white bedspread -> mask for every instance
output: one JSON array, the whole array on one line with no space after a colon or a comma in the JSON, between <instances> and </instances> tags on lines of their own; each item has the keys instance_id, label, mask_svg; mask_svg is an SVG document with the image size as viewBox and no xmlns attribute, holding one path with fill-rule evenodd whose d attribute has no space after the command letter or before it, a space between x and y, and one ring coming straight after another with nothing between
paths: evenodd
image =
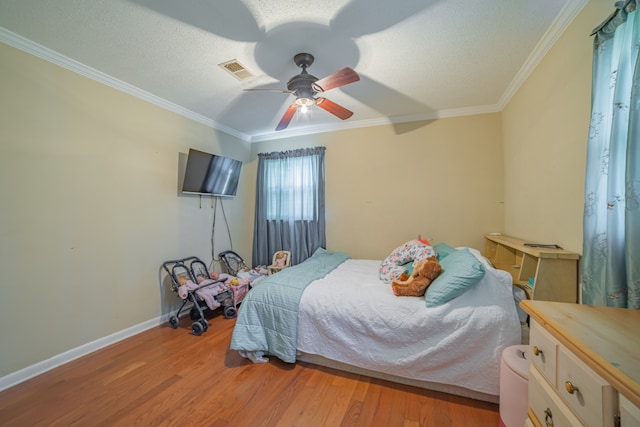
<instances>
[{"instance_id":1,"label":"white bedspread","mask_svg":"<svg viewBox=\"0 0 640 427\"><path fill-rule=\"evenodd\" d=\"M478 284L459 297L440 307L427 308L423 297L395 297L389 285L384 284L377 278L380 261L351 259L346 261L330 274L308 286L301 299L298 323L298 349L303 352L320 355L326 358L376 371L414 379L457 385L468 389L494 395L499 395L499 369L502 350L507 346L519 344L521 340L520 324L513 299L511 277L508 273L492 268L484 259L486 274Z\"/></svg>"}]
</instances>

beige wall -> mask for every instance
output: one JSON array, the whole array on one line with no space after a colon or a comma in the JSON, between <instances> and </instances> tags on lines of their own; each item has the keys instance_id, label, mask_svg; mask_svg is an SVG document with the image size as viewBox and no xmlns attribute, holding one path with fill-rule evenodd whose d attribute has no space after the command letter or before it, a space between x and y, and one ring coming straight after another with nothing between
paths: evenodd
<instances>
[{"instance_id":1,"label":"beige wall","mask_svg":"<svg viewBox=\"0 0 640 427\"><path fill-rule=\"evenodd\" d=\"M505 171L505 233L545 243L558 243L566 249L582 253L582 218L584 198L584 178L586 159L586 147L590 118L592 39L588 34L613 11L613 3L598 0L591 0L567 29L513 98L503 112L503 128Z\"/></svg>"},{"instance_id":2,"label":"beige wall","mask_svg":"<svg viewBox=\"0 0 640 427\"><path fill-rule=\"evenodd\" d=\"M162 261L193 255L211 261L210 235L213 213L207 198L200 209L198 196L178 196L178 166L190 146L249 162L249 144L7 46L0 43L0 184L1 205L0 232L0 264L3 278L0 288L0 377L111 334L160 316L179 301L177 296L160 290L159 271ZM236 248L243 252L248 250L251 232L244 221L245 204L254 184L241 177L238 198L223 202ZM221 250L228 248L227 232L219 215L216 234Z\"/></svg>"},{"instance_id":3,"label":"beige wall","mask_svg":"<svg viewBox=\"0 0 640 427\"><path fill-rule=\"evenodd\" d=\"M306 146L327 146L326 167L327 245L329 250L345 251L355 258L384 259L396 246L419 235L454 245L468 245L482 248L484 233L501 229L503 222L503 165L500 114L488 114L438 120L416 124L365 128L264 142L253 144L253 153L284 150Z\"/></svg>"}]
</instances>

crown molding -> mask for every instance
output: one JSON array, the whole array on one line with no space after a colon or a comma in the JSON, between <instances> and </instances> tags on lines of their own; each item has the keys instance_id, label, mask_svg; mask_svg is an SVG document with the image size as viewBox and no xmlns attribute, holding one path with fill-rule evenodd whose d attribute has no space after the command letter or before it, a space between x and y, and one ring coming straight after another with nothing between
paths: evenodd
<instances>
[{"instance_id":1,"label":"crown molding","mask_svg":"<svg viewBox=\"0 0 640 427\"><path fill-rule=\"evenodd\" d=\"M70 58L23 37L0 26L0 41L6 44L57 65L78 74L138 98L207 126L221 131L250 143L250 136L215 121L143 90Z\"/></svg>"},{"instance_id":2,"label":"crown molding","mask_svg":"<svg viewBox=\"0 0 640 427\"><path fill-rule=\"evenodd\" d=\"M302 128L265 133L252 136L250 142L259 142L294 137L359 128L403 123L465 116L501 112L497 105L482 106L434 111L420 114L404 116L388 117L373 119L354 120L333 125L327 125L309 126Z\"/></svg>"},{"instance_id":3,"label":"crown molding","mask_svg":"<svg viewBox=\"0 0 640 427\"><path fill-rule=\"evenodd\" d=\"M570 0L564 7L545 33L523 65L509 85L498 102L497 106L501 112L522 85L529 77L561 35L589 1L590 0Z\"/></svg>"},{"instance_id":4,"label":"crown molding","mask_svg":"<svg viewBox=\"0 0 640 427\"><path fill-rule=\"evenodd\" d=\"M521 86L529 77L561 35L590 0L570 0L563 8L545 33L501 97L497 104L474 107L435 111L416 115L387 118L353 121L332 126L315 127L313 126L295 130L266 133L252 136L249 142L256 142L300 136L324 132L329 132L357 128L426 120L431 120L441 118L450 118L471 115L493 113L502 111Z\"/></svg>"},{"instance_id":5,"label":"crown molding","mask_svg":"<svg viewBox=\"0 0 640 427\"><path fill-rule=\"evenodd\" d=\"M521 86L531 74L564 31L586 4L590 0L570 0L560 12L503 94L497 104L484 106L435 111L414 115L374 119L354 120L333 125L311 126L297 129L249 135L224 125L106 74L58 53L8 30L0 26L0 41L76 73L94 80L200 123L238 138L249 143L366 127L436 119L498 112L502 111Z\"/></svg>"}]
</instances>

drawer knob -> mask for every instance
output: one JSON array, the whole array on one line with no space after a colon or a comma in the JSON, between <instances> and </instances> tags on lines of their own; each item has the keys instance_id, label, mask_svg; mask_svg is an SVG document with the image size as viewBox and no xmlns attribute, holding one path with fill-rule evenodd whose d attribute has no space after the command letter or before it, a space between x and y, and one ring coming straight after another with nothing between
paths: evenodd
<instances>
[{"instance_id":1,"label":"drawer knob","mask_svg":"<svg viewBox=\"0 0 640 427\"><path fill-rule=\"evenodd\" d=\"M579 391L579 388L575 386L570 382L572 381L566 381L565 383L565 387L568 393L570 394L574 394L574 393Z\"/></svg>"},{"instance_id":2,"label":"drawer knob","mask_svg":"<svg viewBox=\"0 0 640 427\"><path fill-rule=\"evenodd\" d=\"M548 427L553 427L552 413L551 412L550 408L546 408L544 412L545 416L545 425Z\"/></svg>"},{"instance_id":3,"label":"drawer knob","mask_svg":"<svg viewBox=\"0 0 640 427\"><path fill-rule=\"evenodd\" d=\"M543 354L543 351L536 346L534 346L532 350L534 355L537 356Z\"/></svg>"}]
</instances>

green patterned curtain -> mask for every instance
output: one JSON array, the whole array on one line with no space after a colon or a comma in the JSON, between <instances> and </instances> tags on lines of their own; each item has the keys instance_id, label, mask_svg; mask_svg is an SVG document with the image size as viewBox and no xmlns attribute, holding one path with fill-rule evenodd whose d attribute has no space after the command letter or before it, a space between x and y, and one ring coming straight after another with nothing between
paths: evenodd
<instances>
[{"instance_id":1,"label":"green patterned curtain","mask_svg":"<svg viewBox=\"0 0 640 427\"><path fill-rule=\"evenodd\" d=\"M616 3L617 10L594 31L594 46L591 120L587 151L582 272L582 302L587 304L640 309L640 66L638 53L640 46L640 19L637 15L635 0Z\"/></svg>"}]
</instances>

